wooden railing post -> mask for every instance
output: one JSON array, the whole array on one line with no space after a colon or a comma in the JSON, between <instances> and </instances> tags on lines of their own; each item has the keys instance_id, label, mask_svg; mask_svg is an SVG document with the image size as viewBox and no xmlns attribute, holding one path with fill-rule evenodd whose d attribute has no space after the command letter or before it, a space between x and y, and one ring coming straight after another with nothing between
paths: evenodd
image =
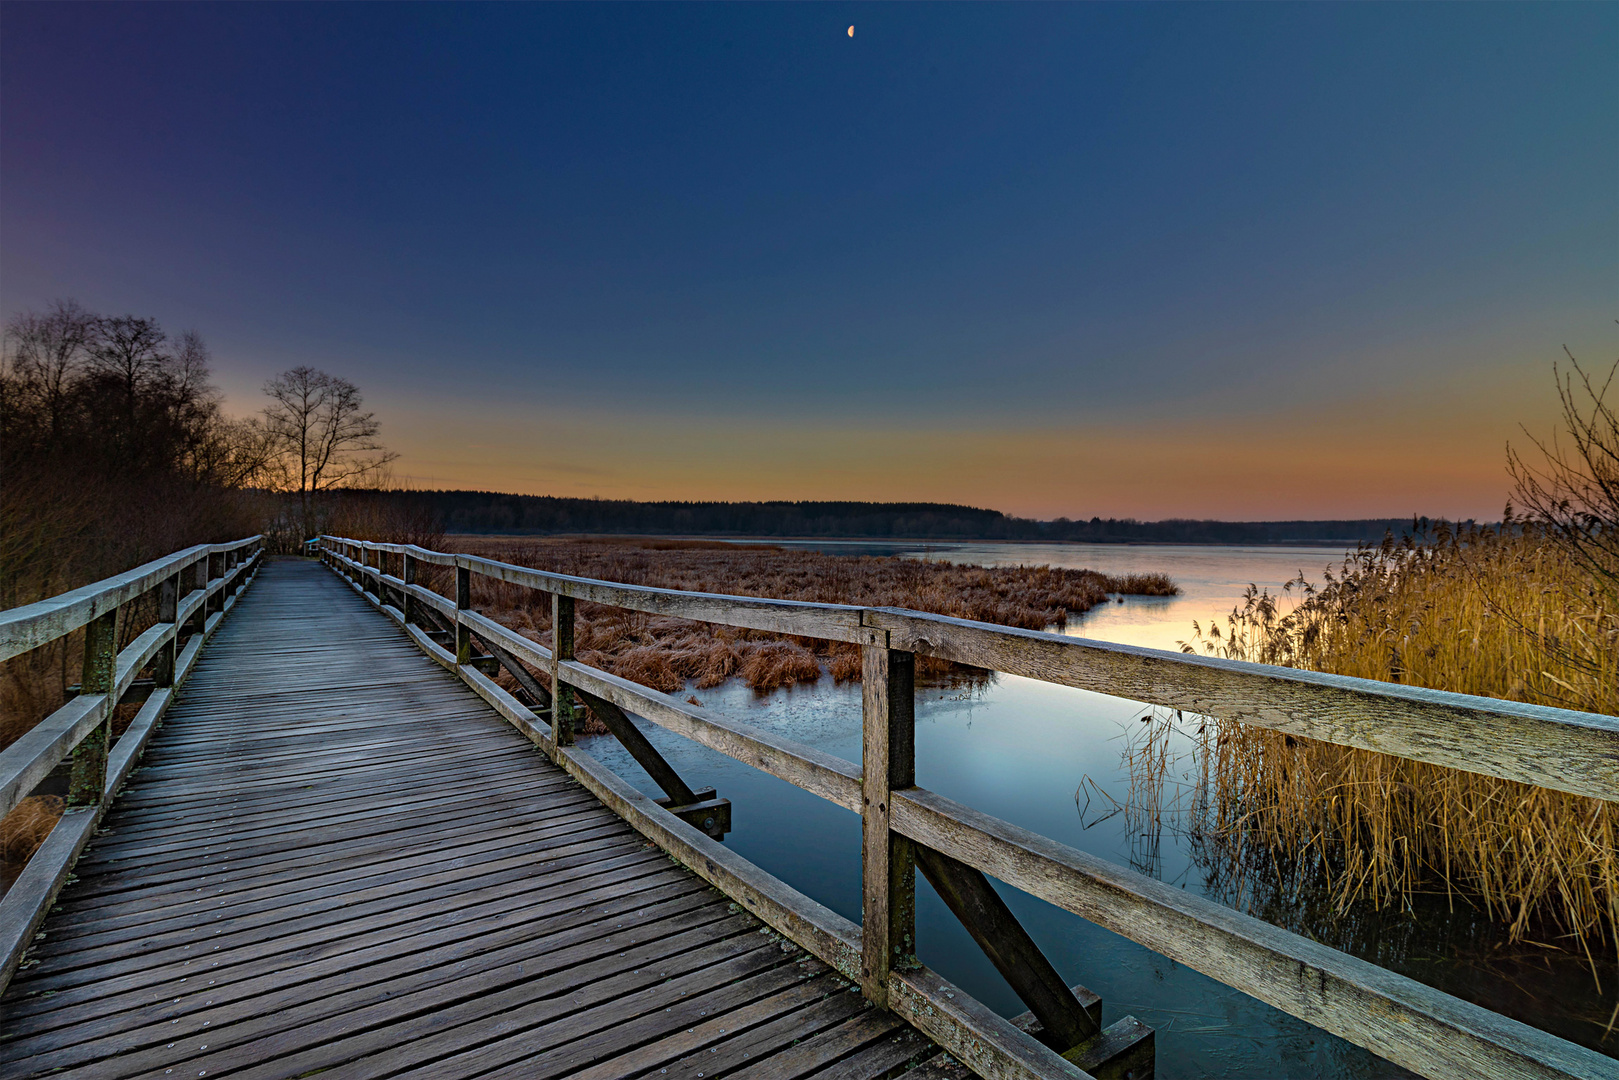
<instances>
[{"instance_id":1,"label":"wooden railing post","mask_svg":"<svg viewBox=\"0 0 1619 1080\"><path fill-rule=\"evenodd\" d=\"M886 647L886 632L877 631L884 643L863 645L863 762L862 819L863 863L862 991L878 1008L888 1007L888 983L891 970L915 964L915 863L910 841L891 830L890 791L915 786L914 654Z\"/></svg>"},{"instance_id":2,"label":"wooden railing post","mask_svg":"<svg viewBox=\"0 0 1619 1080\"><path fill-rule=\"evenodd\" d=\"M417 560L407 552L402 554L401 578L405 583L405 589L403 593L403 613L405 622L407 626L415 623L415 602L409 588L415 584L417 571Z\"/></svg>"},{"instance_id":3,"label":"wooden railing post","mask_svg":"<svg viewBox=\"0 0 1619 1080\"><path fill-rule=\"evenodd\" d=\"M456 569L455 601L458 614L455 629L456 661L459 666L470 663L472 656L472 636L469 627L459 619L459 611L470 610L470 582L471 572L469 567L457 564Z\"/></svg>"},{"instance_id":4,"label":"wooden railing post","mask_svg":"<svg viewBox=\"0 0 1619 1080\"><path fill-rule=\"evenodd\" d=\"M159 688L173 686L180 628L176 625L175 632L159 650L152 663L154 686ZM157 621L161 623L177 623L181 579L179 573L163 581L159 587Z\"/></svg>"},{"instance_id":5,"label":"wooden railing post","mask_svg":"<svg viewBox=\"0 0 1619 1080\"><path fill-rule=\"evenodd\" d=\"M194 587L198 589L206 590L208 583L208 558L205 554L193 565ZM205 601L198 604L192 616L189 630L190 634L199 634L205 631L208 605Z\"/></svg>"},{"instance_id":6,"label":"wooden railing post","mask_svg":"<svg viewBox=\"0 0 1619 1080\"><path fill-rule=\"evenodd\" d=\"M80 694L109 694L102 721L83 738L73 752L67 800L68 806L95 806L101 803L105 792L108 749L111 742L111 730L115 701L110 699L116 675L120 608L116 608L99 616L87 624Z\"/></svg>"},{"instance_id":7,"label":"wooden railing post","mask_svg":"<svg viewBox=\"0 0 1619 1080\"><path fill-rule=\"evenodd\" d=\"M553 736L558 746L574 744L573 705L573 688L560 680L560 662L574 660L575 618L574 598L552 592L552 625L553 629L552 662L552 718Z\"/></svg>"}]
</instances>

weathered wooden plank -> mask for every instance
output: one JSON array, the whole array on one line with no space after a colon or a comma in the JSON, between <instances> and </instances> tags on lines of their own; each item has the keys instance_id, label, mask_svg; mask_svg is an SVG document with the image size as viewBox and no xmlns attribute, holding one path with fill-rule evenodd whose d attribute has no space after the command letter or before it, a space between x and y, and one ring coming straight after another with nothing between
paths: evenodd
<instances>
[{"instance_id":1,"label":"weathered wooden plank","mask_svg":"<svg viewBox=\"0 0 1619 1080\"><path fill-rule=\"evenodd\" d=\"M908 1065L938 1054L937 1048L912 1028L903 1028L873 1045L814 1073L818 1080L867 1080L872 1077L909 1076Z\"/></svg>"},{"instance_id":2,"label":"weathered wooden plank","mask_svg":"<svg viewBox=\"0 0 1619 1080\"><path fill-rule=\"evenodd\" d=\"M573 747L553 751L560 764L607 806L697 874L714 885L768 925L804 947L846 977L858 980L860 947L858 926L756 867L694 827L676 819L583 750Z\"/></svg>"},{"instance_id":3,"label":"weathered wooden plank","mask_svg":"<svg viewBox=\"0 0 1619 1080\"><path fill-rule=\"evenodd\" d=\"M463 855L418 884L406 876L386 880L378 876L367 879L364 899L374 907L358 913L323 904L325 900L340 898L340 890L304 894L318 902L308 914L280 925L272 918L253 918L234 931L213 936L212 909L206 905L193 911L194 929L205 928L215 943L208 956L228 971L233 964L266 971L323 949L347 951L360 936L392 927L391 938L407 934L422 915L478 906L482 901L521 892L525 876L532 890L535 858L548 860L547 872L618 867L618 885L662 868L624 857L642 854L613 838L623 834L597 830L586 845L557 838L543 845L516 846L500 851ZM183 945L169 944L140 956L127 950L55 957L17 985L28 994L48 990L55 995L44 1005L52 1010L68 1000L86 1001L142 987L159 986L187 973L183 967L197 956ZM342 914L339 919L321 914L326 910Z\"/></svg>"},{"instance_id":4,"label":"weathered wooden plank","mask_svg":"<svg viewBox=\"0 0 1619 1080\"><path fill-rule=\"evenodd\" d=\"M39 602L0 612L0 662L46 644L85 625L95 618L141 595L217 550L231 550L256 545L263 538L252 537L231 544L195 546L147 563L126 572Z\"/></svg>"},{"instance_id":5,"label":"weathered wooden plank","mask_svg":"<svg viewBox=\"0 0 1619 1080\"><path fill-rule=\"evenodd\" d=\"M894 827L912 839L1115 932L1410 1069L1431 1077L1613 1077L1614 1060L1190 893L989 816L920 788L893 794Z\"/></svg>"},{"instance_id":6,"label":"weathered wooden plank","mask_svg":"<svg viewBox=\"0 0 1619 1080\"><path fill-rule=\"evenodd\" d=\"M515 892L467 911L425 913L409 924L408 937L373 932L356 939L357 949L318 956L271 974L243 970L233 979L224 969L201 1001L184 994L180 1003L129 999L134 1008L118 1009L123 1002L99 1002L74 1008L74 1045L54 1047L52 1029L39 1030L16 1046L0 1045L0 1056L37 1057L39 1066L66 1066L234 1028L218 1046L253 1040L360 1006L406 981L417 991L454 984L466 976L516 963L558 947L584 927L629 926L629 936L703 904L712 908L712 899L694 895L690 883L644 887L642 881L631 881L631 894L615 898L608 888L566 889L556 894L558 912L548 914L543 897ZM154 1067L166 1066L172 1055L147 1054ZM612 952L620 943L603 938L595 951ZM135 1063L119 1061L121 1069Z\"/></svg>"},{"instance_id":7,"label":"weathered wooden plank","mask_svg":"<svg viewBox=\"0 0 1619 1080\"><path fill-rule=\"evenodd\" d=\"M867 610L866 621L891 632L893 646L940 658L1268 728L1300 736L1613 801L1619 799L1619 718L1294 669L1156 650L885 608Z\"/></svg>"},{"instance_id":8,"label":"weathered wooden plank","mask_svg":"<svg viewBox=\"0 0 1619 1080\"><path fill-rule=\"evenodd\" d=\"M890 977L889 1000L891 1011L911 1024L985 1080L1089 1080L1078 1068L926 967L893 971Z\"/></svg>"},{"instance_id":9,"label":"weathered wooden plank","mask_svg":"<svg viewBox=\"0 0 1619 1080\"><path fill-rule=\"evenodd\" d=\"M738 1009L724 1011L698 1018L698 1022L684 1032L677 1030L652 1044L661 1052L666 1046L683 1049L694 1045L707 1047L671 1063L655 1072L659 1079L690 1080L714 1075L741 1076L753 1068L779 1066L781 1071L767 1074L790 1080L793 1071L780 1058L783 1053L792 1054L797 1045L854 1017L875 1014L894 1024L894 1020L879 1013L858 994L848 992L840 978L821 976ZM748 1031L745 1025L757 1015L771 1016L784 1000L808 1004ZM602 1064L615 1066L625 1058L621 1055ZM625 1069L615 1075L634 1075Z\"/></svg>"},{"instance_id":10,"label":"weathered wooden plank","mask_svg":"<svg viewBox=\"0 0 1619 1080\"><path fill-rule=\"evenodd\" d=\"M859 607L734 596L632 586L535 570L474 556L457 555L457 565L500 580L579 600L687 619L841 641L861 642L867 637L861 625Z\"/></svg>"},{"instance_id":11,"label":"weathered wooden plank","mask_svg":"<svg viewBox=\"0 0 1619 1080\"><path fill-rule=\"evenodd\" d=\"M560 665L567 682L662 727L700 743L857 813L861 810L861 769L848 761L744 723L733 721L718 713L578 662Z\"/></svg>"},{"instance_id":12,"label":"weathered wooden plank","mask_svg":"<svg viewBox=\"0 0 1619 1080\"><path fill-rule=\"evenodd\" d=\"M875 1009L862 1012L830 1029L810 1036L734 1074L737 1080L793 1080L819 1073L823 1068L889 1035L903 1026L901 1021L884 1012Z\"/></svg>"},{"instance_id":13,"label":"weathered wooden plank","mask_svg":"<svg viewBox=\"0 0 1619 1080\"><path fill-rule=\"evenodd\" d=\"M528 941L545 941L545 935L536 936L535 922L549 918L557 931L629 915L644 926L647 918L688 910L700 888L689 877L665 866L658 875L618 878L608 872L577 881L558 875L555 912L546 912L546 898L516 886L483 897L471 912L464 906L440 906L396 928L373 929L338 946L301 952L293 965L265 973L242 965L221 967L203 1001L164 1002L140 991L37 1011L28 1016L7 1018L13 1039L0 1045L0 1061L54 1052L58 1056L40 1065L67 1064L152 1043L138 1033L144 1030L188 1036L226 1023L273 1015L330 996L333 987L324 980L344 976L353 985L379 985L410 977L419 987L452 980L475 964L492 963L495 952ZM52 1032L71 1026L81 1044L97 1039L120 1039L119 1043L103 1048L55 1048Z\"/></svg>"},{"instance_id":14,"label":"weathered wooden plank","mask_svg":"<svg viewBox=\"0 0 1619 1080\"><path fill-rule=\"evenodd\" d=\"M456 615L454 601L419 584L409 584L405 589L414 602L425 604L449 618L453 619Z\"/></svg>"},{"instance_id":15,"label":"weathered wooden plank","mask_svg":"<svg viewBox=\"0 0 1619 1080\"><path fill-rule=\"evenodd\" d=\"M108 694L85 694L70 700L0 753L0 817L7 813L26 797L87 734L102 724L108 707Z\"/></svg>"},{"instance_id":16,"label":"weathered wooden plank","mask_svg":"<svg viewBox=\"0 0 1619 1080\"><path fill-rule=\"evenodd\" d=\"M554 730L514 697L489 678L470 666L460 665L458 670L463 680L504 718L537 745L548 750L554 745L552 734Z\"/></svg>"},{"instance_id":17,"label":"weathered wooden plank","mask_svg":"<svg viewBox=\"0 0 1619 1080\"><path fill-rule=\"evenodd\" d=\"M790 1042L802 1032L817 1030L829 1013L831 1023L869 1006L856 996L848 993L849 984L822 966L821 973L740 1008L712 1012L684 1031L679 1030L575 1072L569 1080L620 1080L627 1077L694 1078L700 1073L718 1077ZM883 1074L869 1071L862 1079ZM806 1009L817 1009L817 1015L808 1015Z\"/></svg>"},{"instance_id":18,"label":"weathered wooden plank","mask_svg":"<svg viewBox=\"0 0 1619 1080\"><path fill-rule=\"evenodd\" d=\"M65 812L0 901L0 987L11 981L46 913L67 878L74 861L92 835L101 814L98 806L72 807Z\"/></svg>"},{"instance_id":19,"label":"weathered wooden plank","mask_svg":"<svg viewBox=\"0 0 1619 1080\"><path fill-rule=\"evenodd\" d=\"M107 768L106 791L108 795L116 793L138 761L151 735L174 700L175 687L168 686L154 692L148 699L115 744L109 755Z\"/></svg>"},{"instance_id":20,"label":"weathered wooden plank","mask_svg":"<svg viewBox=\"0 0 1619 1080\"><path fill-rule=\"evenodd\" d=\"M614 880L626 893L633 892L637 875L623 868L623 856L637 854L594 821L589 839L599 842L580 847L581 836L565 841L553 832L550 843L526 842L509 837L502 843L476 841L466 835L448 837L446 858L406 864L419 874L412 878L396 861L349 869L350 859L330 873L316 872L295 876L279 896L269 875L262 875L244 887L207 890L199 897L192 888L171 893L162 907L124 903L90 910L96 919L60 927L54 919L50 939L37 946L36 957L61 957L56 972L101 965L132 955L131 949L153 949L195 941L197 901L206 901L211 929L219 932L217 943L235 948L279 939L332 922L353 923L361 919L373 928L391 920L378 917L419 908L468 906L465 897L506 895L523 856L553 858L579 875L596 873L597 863L615 864ZM137 912L144 920L134 927L116 918L117 912ZM642 865L641 874L665 872L668 866ZM557 873L556 880L567 882L571 874ZM207 875L213 881L225 875Z\"/></svg>"},{"instance_id":21,"label":"weathered wooden plank","mask_svg":"<svg viewBox=\"0 0 1619 1080\"><path fill-rule=\"evenodd\" d=\"M626 1046L664 1037L696 1025L709 1015L744 1006L812 976L769 942L748 934L742 952L711 967L650 988L645 994L626 993L622 983L611 1000L583 996L582 1004L595 1005L553 1020L539 1008L530 1009L526 1017L543 1021L533 1030L404 1074L422 1080L469 1075L466 1067L481 1068L497 1063L505 1066L485 1074L489 1080L540 1080L568 1076L586 1066L610 1058Z\"/></svg>"}]
</instances>

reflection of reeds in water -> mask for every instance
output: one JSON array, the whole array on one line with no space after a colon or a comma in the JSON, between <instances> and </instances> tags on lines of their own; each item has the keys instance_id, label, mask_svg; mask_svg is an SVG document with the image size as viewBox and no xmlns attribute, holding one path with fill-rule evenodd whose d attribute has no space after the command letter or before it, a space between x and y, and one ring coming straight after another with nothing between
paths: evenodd
<instances>
[{"instance_id":1,"label":"reflection of reeds in water","mask_svg":"<svg viewBox=\"0 0 1619 1080\"><path fill-rule=\"evenodd\" d=\"M1084 777L1074 796L1084 828L1089 829L1122 814L1124 830L1129 840L1129 859L1131 867L1150 876L1159 877L1162 869L1162 835L1166 824L1174 834L1184 832L1188 814L1198 808L1205 787L1193 773L1175 771L1187 761L1188 733L1181 728L1185 720L1179 711L1152 709L1123 726L1121 760L1130 782L1122 803L1089 776Z\"/></svg>"},{"instance_id":2,"label":"reflection of reeds in water","mask_svg":"<svg viewBox=\"0 0 1619 1080\"><path fill-rule=\"evenodd\" d=\"M1619 942L1619 805L1214 719L1207 727L1200 752L1207 790L1195 830L1221 876L1214 884L1237 899L1260 876L1324 892L1340 917L1362 907L1410 909L1419 896L1438 894L1450 905L1475 904L1517 941L1558 940L1584 952L1592 967ZM1198 640L1206 651L1228 657L1607 713L1615 712L1619 624L1584 566L1534 531L1441 530L1426 545L1390 542L1356 552L1319 590L1297 582L1296 604L1285 612L1275 597L1250 589L1245 605Z\"/></svg>"}]
</instances>

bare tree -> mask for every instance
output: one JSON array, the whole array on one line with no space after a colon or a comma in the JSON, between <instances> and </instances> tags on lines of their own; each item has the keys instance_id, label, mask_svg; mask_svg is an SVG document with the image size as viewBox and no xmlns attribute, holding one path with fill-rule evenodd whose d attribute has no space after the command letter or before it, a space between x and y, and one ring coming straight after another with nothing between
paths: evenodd
<instances>
[{"instance_id":1,"label":"bare tree","mask_svg":"<svg viewBox=\"0 0 1619 1080\"><path fill-rule=\"evenodd\" d=\"M130 315L100 318L96 339L89 351L89 368L93 374L106 378L121 386L131 399L142 389L163 375L170 365L172 358L163 348L168 338L155 319Z\"/></svg>"},{"instance_id":2,"label":"bare tree","mask_svg":"<svg viewBox=\"0 0 1619 1080\"><path fill-rule=\"evenodd\" d=\"M1619 373L1619 361L1599 378L1584 369L1571 353L1567 353L1571 371L1554 368L1562 414L1562 428L1547 441L1527 434L1541 461L1532 465L1509 446L1508 467L1515 482L1514 499L1531 523L1542 527L1571 550L1610 592L1619 592L1619 415L1607 397Z\"/></svg>"},{"instance_id":3,"label":"bare tree","mask_svg":"<svg viewBox=\"0 0 1619 1080\"><path fill-rule=\"evenodd\" d=\"M5 386L12 396L28 400L7 400L1 413L7 421L24 414L44 423L44 438L59 439L69 423L76 383L99 336L100 318L72 300L58 300L41 315L28 310L11 317L5 328Z\"/></svg>"},{"instance_id":4,"label":"bare tree","mask_svg":"<svg viewBox=\"0 0 1619 1080\"><path fill-rule=\"evenodd\" d=\"M279 375L265 385L264 391L272 402L264 411L266 430L273 444L283 475L282 487L298 494L303 526L311 522L311 500L317 493L378 476L385 465L399 455L386 450L377 438L381 426L372 413L363 411L361 391L353 382L302 365Z\"/></svg>"},{"instance_id":5,"label":"bare tree","mask_svg":"<svg viewBox=\"0 0 1619 1080\"><path fill-rule=\"evenodd\" d=\"M103 319L72 301L58 301L42 312L24 311L7 320L0 372L0 602L18 603L119 570L181 545L242 535L257 524L253 500L240 489L252 483L266 458L263 424L233 420L221 412L222 395L210 380L208 348L195 332L171 340L154 319L131 316Z\"/></svg>"}]
</instances>

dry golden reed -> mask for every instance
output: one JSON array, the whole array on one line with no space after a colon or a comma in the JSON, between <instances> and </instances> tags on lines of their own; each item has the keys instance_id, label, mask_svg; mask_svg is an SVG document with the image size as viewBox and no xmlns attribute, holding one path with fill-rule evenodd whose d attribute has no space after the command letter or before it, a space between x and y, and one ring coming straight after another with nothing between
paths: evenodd
<instances>
[{"instance_id":1,"label":"dry golden reed","mask_svg":"<svg viewBox=\"0 0 1619 1080\"><path fill-rule=\"evenodd\" d=\"M0 861L18 866L25 863L44 841L63 812L64 800L57 795L29 796L22 800L0 822Z\"/></svg>"},{"instance_id":2,"label":"dry golden reed","mask_svg":"<svg viewBox=\"0 0 1619 1080\"><path fill-rule=\"evenodd\" d=\"M1509 928L1513 940L1558 937L1590 956L1619 944L1619 805L1217 720L1203 733L1204 831L1238 860L1246 848L1289 860L1312 851L1327 876L1340 913L1359 900L1390 906L1427 891L1478 905ZM1226 623L1197 636L1204 651L1232 658L1610 714L1618 704L1619 623L1585 564L1537 527L1510 521L1502 528L1439 529L1424 543L1390 541L1354 552L1320 589L1297 581L1287 589L1294 604L1253 589Z\"/></svg>"}]
</instances>

